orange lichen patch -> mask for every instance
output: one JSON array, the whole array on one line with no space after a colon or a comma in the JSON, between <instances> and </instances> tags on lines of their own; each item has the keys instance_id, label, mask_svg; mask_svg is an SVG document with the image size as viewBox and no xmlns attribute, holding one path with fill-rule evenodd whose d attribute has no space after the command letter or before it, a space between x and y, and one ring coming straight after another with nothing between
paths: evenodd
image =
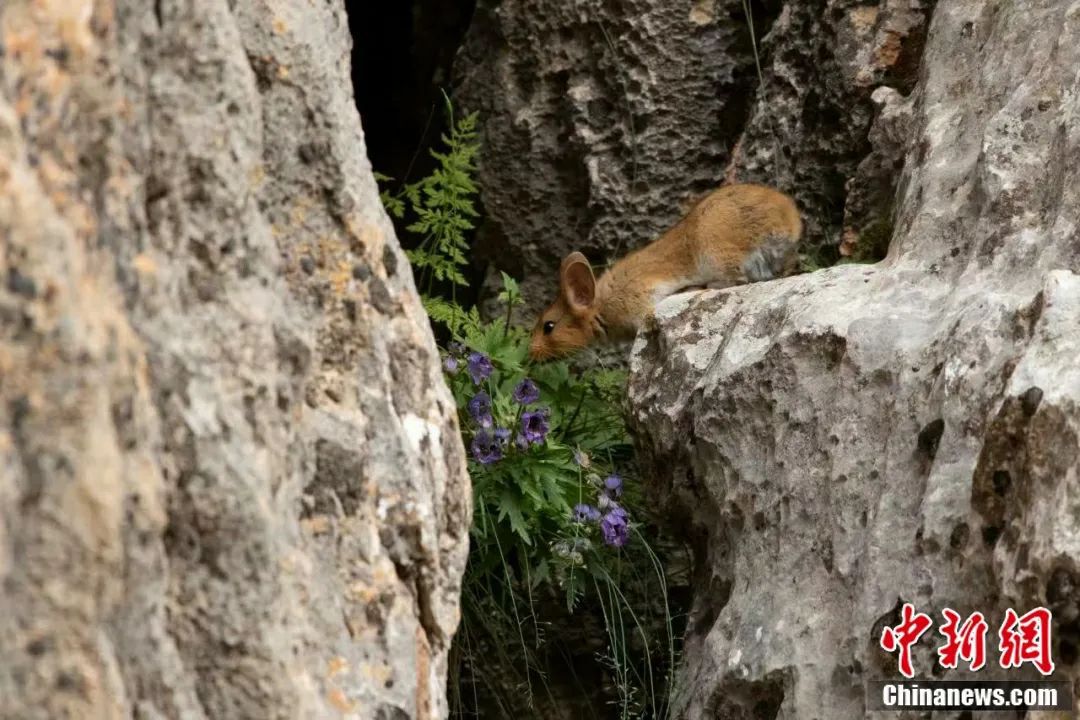
<instances>
[{"instance_id":1,"label":"orange lichen patch","mask_svg":"<svg viewBox=\"0 0 1080 720\"><path fill-rule=\"evenodd\" d=\"M867 34L873 30L879 16L880 9L876 6L860 6L851 10L849 14L849 19L852 26L856 33L863 35Z\"/></svg>"},{"instance_id":2,"label":"orange lichen patch","mask_svg":"<svg viewBox=\"0 0 1080 720\"><path fill-rule=\"evenodd\" d=\"M901 55L903 36L898 32L891 30L885 30L883 38L879 41L874 53L874 63L877 67L882 69L889 68L896 64Z\"/></svg>"},{"instance_id":3,"label":"orange lichen patch","mask_svg":"<svg viewBox=\"0 0 1080 720\"><path fill-rule=\"evenodd\" d=\"M71 84L71 75L63 71L57 66L53 65L45 68L42 72L41 85L50 96L55 97L66 94L70 88Z\"/></svg>"},{"instance_id":4,"label":"orange lichen patch","mask_svg":"<svg viewBox=\"0 0 1080 720\"><path fill-rule=\"evenodd\" d=\"M340 237L336 235L324 235L319 238L313 248L305 244L300 248L302 257L306 255L315 261L317 267L326 269L326 278L329 282L332 290L339 296L345 295L349 290L351 283L351 257L347 248Z\"/></svg>"},{"instance_id":5,"label":"orange lichen patch","mask_svg":"<svg viewBox=\"0 0 1080 720\"><path fill-rule=\"evenodd\" d=\"M40 157L37 172L39 178L45 187L68 186L73 184L75 180L74 174L69 170L54 159L51 154L45 154Z\"/></svg>"},{"instance_id":6,"label":"orange lichen patch","mask_svg":"<svg viewBox=\"0 0 1080 720\"><path fill-rule=\"evenodd\" d=\"M377 590L371 586L361 581L356 581L349 586L349 593L352 599L363 602L368 603L372 602L378 598L379 594Z\"/></svg>"},{"instance_id":7,"label":"orange lichen patch","mask_svg":"<svg viewBox=\"0 0 1080 720\"><path fill-rule=\"evenodd\" d=\"M416 649L416 669L417 677L416 700L417 720L426 720L431 717L431 706L429 682L430 666L430 650L427 637L422 627L418 625L416 629L415 639Z\"/></svg>"},{"instance_id":8,"label":"orange lichen patch","mask_svg":"<svg viewBox=\"0 0 1080 720\"><path fill-rule=\"evenodd\" d=\"M350 213L344 220L346 231L351 241L359 246L356 251L365 251L373 256L380 252L383 241L382 232L378 226L367 222L356 213Z\"/></svg>"},{"instance_id":9,"label":"orange lichen patch","mask_svg":"<svg viewBox=\"0 0 1080 720\"><path fill-rule=\"evenodd\" d=\"M46 51L62 51L64 58L80 61L90 55L95 46L94 36L91 21L94 11L94 0L36 0L31 4L24 3L13 8L4 16L3 41L10 52L23 66L23 70L34 71L47 56ZM104 30L111 18L111 14L104 13L97 24Z\"/></svg>"},{"instance_id":10,"label":"orange lichen patch","mask_svg":"<svg viewBox=\"0 0 1080 720\"><path fill-rule=\"evenodd\" d=\"M126 200L132 197L136 189L136 185L134 181L135 176L131 165L126 161L121 161L118 165L121 165L124 172L116 172L109 177L105 185L109 193L114 197L121 200Z\"/></svg>"},{"instance_id":11,"label":"orange lichen patch","mask_svg":"<svg viewBox=\"0 0 1080 720\"><path fill-rule=\"evenodd\" d=\"M54 190L49 193L49 198L55 207L61 208L69 204L69 196L64 192L60 190Z\"/></svg>"},{"instance_id":12,"label":"orange lichen patch","mask_svg":"<svg viewBox=\"0 0 1080 720\"><path fill-rule=\"evenodd\" d=\"M338 688L332 688L328 693L327 698L329 702L334 708L343 713L351 712L355 707L354 703L350 701L342 689Z\"/></svg>"},{"instance_id":13,"label":"orange lichen patch","mask_svg":"<svg viewBox=\"0 0 1080 720\"><path fill-rule=\"evenodd\" d=\"M253 188L259 187L264 182L266 175L265 167L261 163L252 167L249 171L248 176L249 182ZM276 228L272 228L272 230L276 230Z\"/></svg>"},{"instance_id":14,"label":"orange lichen patch","mask_svg":"<svg viewBox=\"0 0 1080 720\"><path fill-rule=\"evenodd\" d=\"M57 211L67 218L71 226L78 236L85 239L95 235L97 228L96 217L92 209L80 199L77 193L77 183L75 175L68 166L58 161L52 153L41 153L35 172L42 188Z\"/></svg>"},{"instance_id":15,"label":"orange lichen patch","mask_svg":"<svg viewBox=\"0 0 1080 720\"><path fill-rule=\"evenodd\" d=\"M17 28L11 26L19 24L19 20L9 20L9 16L5 16L5 20L3 32L3 41L7 54L26 65L32 65L43 57L44 49L40 41L36 27L32 26ZM22 18L22 22L27 22L26 18Z\"/></svg>"},{"instance_id":16,"label":"orange lichen patch","mask_svg":"<svg viewBox=\"0 0 1080 720\"><path fill-rule=\"evenodd\" d=\"M376 586L388 586L399 582L398 576L393 567L394 566L387 561L373 569L372 573L374 582Z\"/></svg>"},{"instance_id":17,"label":"orange lichen patch","mask_svg":"<svg viewBox=\"0 0 1080 720\"><path fill-rule=\"evenodd\" d=\"M93 3L89 0L49 0L45 3L51 6L47 11L50 17L56 18L56 30L61 42L68 47L76 58L81 59L90 54L94 46L93 35L90 25L93 9Z\"/></svg>"},{"instance_id":18,"label":"orange lichen patch","mask_svg":"<svg viewBox=\"0 0 1080 720\"><path fill-rule=\"evenodd\" d=\"M278 65L277 70L277 75L278 79L283 80L288 79L290 74L289 68L284 65Z\"/></svg>"},{"instance_id":19,"label":"orange lichen patch","mask_svg":"<svg viewBox=\"0 0 1080 720\"><path fill-rule=\"evenodd\" d=\"M331 678L343 672L347 671L349 665L347 659L341 656L337 656L330 659L327 665L327 677Z\"/></svg>"},{"instance_id":20,"label":"orange lichen patch","mask_svg":"<svg viewBox=\"0 0 1080 720\"><path fill-rule=\"evenodd\" d=\"M360 672L366 677L374 681L376 684L381 685L392 679L393 673L391 668L385 664L379 664L363 663L360 668Z\"/></svg>"},{"instance_id":21,"label":"orange lichen patch","mask_svg":"<svg viewBox=\"0 0 1080 720\"><path fill-rule=\"evenodd\" d=\"M351 238L359 239L360 235L360 231L363 226L363 220L357 216L356 212L349 212L344 219L344 223L346 230Z\"/></svg>"},{"instance_id":22,"label":"orange lichen patch","mask_svg":"<svg viewBox=\"0 0 1080 720\"><path fill-rule=\"evenodd\" d=\"M290 222L294 225L301 225L306 219L308 210L315 205L314 199L309 196L301 195L294 201L293 206L290 212Z\"/></svg>"},{"instance_id":23,"label":"orange lichen patch","mask_svg":"<svg viewBox=\"0 0 1080 720\"><path fill-rule=\"evenodd\" d=\"M288 29L286 24L284 20L278 17L275 17L272 22L272 26L273 30L276 34L284 34Z\"/></svg>"},{"instance_id":24,"label":"orange lichen patch","mask_svg":"<svg viewBox=\"0 0 1080 720\"><path fill-rule=\"evenodd\" d=\"M91 21L93 31L103 34L112 27L115 19L115 5L111 2L98 2L94 4L93 11L94 15Z\"/></svg>"},{"instance_id":25,"label":"orange lichen patch","mask_svg":"<svg viewBox=\"0 0 1080 720\"><path fill-rule=\"evenodd\" d=\"M330 280L332 288L337 295L345 295L351 280L351 266L347 259L340 259L333 270L330 275Z\"/></svg>"},{"instance_id":26,"label":"orange lichen patch","mask_svg":"<svg viewBox=\"0 0 1080 720\"><path fill-rule=\"evenodd\" d=\"M89 240L97 235L97 220L92 209L86 205L81 203L73 206L67 214L73 229L77 236L85 240Z\"/></svg>"},{"instance_id":27,"label":"orange lichen patch","mask_svg":"<svg viewBox=\"0 0 1080 720\"><path fill-rule=\"evenodd\" d=\"M320 535L329 532L331 527L330 518L325 515L318 515L306 518L300 521L301 528L312 535Z\"/></svg>"},{"instance_id":28,"label":"orange lichen patch","mask_svg":"<svg viewBox=\"0 0 1080 720\"><path fill-rule=\"evenodd\" d=\"M24 117L28 115L33 106L33 96L24 92L19 97L14 106L16 114L20 117Z\"/></svg>"},{"instance_id":29,"label":"orange lichen patch","mask_svg":"<svg viewBox=\"0 0 1080 720\"><path fill-rule=\"evenodd\" d=\"M324 265L328 266L332 264L341 247L336 238L331 235L322 235L317 240L317 248Z\"/></svg>"},{"instance_id":30,"label":"orange lichen patch","mask_svg":"<svg viewBox=\"0 0 1080 720\"><path fill-rule=\"evenodd\" d=\"M366 225L361 231L360 238L364 245L376 250L381 250L384 243L384 237L381 229L374 225Z\"/></svg>"},{"instance_id":31,"label":"orange lichen patch","mask_svg":"<svg viewBox=\"0 0 1080 720\"><path fill-rule=\"evenodd\" d=\"M146 276L151 276L156 274L157 270L157 264L152 257L144 253L140 253L133 258L132 265L138 274Z\"/></svg>"}]
</instances>

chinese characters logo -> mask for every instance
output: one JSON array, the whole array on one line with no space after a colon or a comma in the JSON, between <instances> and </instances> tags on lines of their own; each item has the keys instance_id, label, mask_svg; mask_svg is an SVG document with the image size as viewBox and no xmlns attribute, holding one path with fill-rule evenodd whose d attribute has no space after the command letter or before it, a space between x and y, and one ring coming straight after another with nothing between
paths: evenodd
<instances>
[{"instance_id":1,"label":"chinese characters logo","mask_svg":"<svg viewBox=\"0 0 1080 720\"><path fill-rule=\"evenodd\" d=\"M1043 675L1050 675L1055 668L1051 656L1051 612L1046 608L1038 607L1020 616L1010 607L998 631L999 666L1005 669L1020 667L1029 662ZM978 671L986 665L986 645L989 625L983 613L975 612L966 618L946 607L942 612L945 621L937 630L946 640L937 650L939 664L946 668L956 668L962 660L971 671ZM929 615L917 611L911 603L903 603L899 625L885 627L880 638L880 647L890 653L897 652L900 673L907 678L914 678L912 648L934 624Z\"/></svg>"}]
</instances>

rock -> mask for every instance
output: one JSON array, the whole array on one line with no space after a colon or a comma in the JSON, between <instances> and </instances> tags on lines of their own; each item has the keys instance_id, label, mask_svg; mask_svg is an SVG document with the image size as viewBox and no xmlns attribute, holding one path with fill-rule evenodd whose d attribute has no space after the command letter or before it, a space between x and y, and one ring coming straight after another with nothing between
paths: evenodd
<instances>
[{"instance_id":1,"label":"rock","mask_svg":"<svg viewBox=\"0 0 1080 720\"><path fill-rule=\"evenodd\" d=\"M447 650L458 620L458 593L472 503L453 402L441 379L436 347L390 224L379 202L351 92L347 22L341 4L211 0L193 5L141 1L40 3L12 0L0 6L0 278L0 502L0 718L433 718L446 716Z\"/></svg>"},{"instance_id":2,"label":"rock","mask_svg":"<svg viewBox=\"0 0 1080 720\"><path fill-rule=\"evenodd\" d=\"M1034 0L1020 9L987 0L940 0L936 6L913 105L889 258L875 266L848 265L755 286L680 295L659 305L655 326L637 338L628 400L659 504L696 547L697 576L675 718L752 717L865 717L865 681L897 676L896 659L877 648L881 629L904 600L940 621L942 607L985 613L991 626L988 666L977 677L1001 679L994 636L1006 609L1052 608L1058 678L1076 682L1080 626L1074 593L1080 573L1080 279L1080 116L1077 112L1080 4ZM925 640L916 647L916 673L929 678L937 642Z\"/></svg>"},{"instance_id":3,"label":"rock","mask_svg":"<svg viewBox=\"0 0 1080 720\"><path fill-rule=\"evenodd\" d=\"M549 301L560 259L571 250L581 250L600 266L655 238L674 223L699 196L726 180L766 182L793 194L806 217L806 253L834 260L844 224L858 232L878 218L857 211L845 222L846 187L871 149L868 133L878 110L871 98L876 88L889 86L906 95L915 82L929 2L894 0L854 4L845 0L806 2L753 1L749 18L743 0L702 0L690 4L637 0L617 4L524 0L481 0L456 65L458 106L480 112L482 146L480 181L488 221L482 232L482 254L492 263L491 282L501 269L520 279L528 310ZM862 173L858 184L871 197L893 197L896 175Z\"/></svg>"}]
</instances>

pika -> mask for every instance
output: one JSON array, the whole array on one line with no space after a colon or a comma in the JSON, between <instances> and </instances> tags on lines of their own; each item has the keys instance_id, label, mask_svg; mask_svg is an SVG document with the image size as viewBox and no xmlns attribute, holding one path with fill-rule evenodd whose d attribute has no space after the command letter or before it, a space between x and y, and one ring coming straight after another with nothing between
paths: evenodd
<instances>
[{"instance_id":1,"label":"pika","mask_svg":"<svg viewBox=\"0 0 1080 720\"><path fill-rule=\"evenodd\" d=\"M596 281L591 265L581 252L570 253L560 264L558 297L538 318L530 340L529 357L538 361L563 357L584 348L596 340L631 340L662 298L693 288L724 288L750 282L759 282L788 275L795 269L802 222L794 200L778 190L756 184L734 184L721 187L700 200L688 214L655 241L623 257Z\"/></svg>"}]
</instances>

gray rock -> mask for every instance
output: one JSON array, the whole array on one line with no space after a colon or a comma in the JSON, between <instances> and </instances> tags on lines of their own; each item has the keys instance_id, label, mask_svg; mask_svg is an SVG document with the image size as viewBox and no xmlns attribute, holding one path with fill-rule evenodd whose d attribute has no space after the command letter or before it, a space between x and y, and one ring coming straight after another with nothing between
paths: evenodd
<instances>
[{"instance_id":1,"label":"gray rock","mask_svg":"<svg viewBox=\"0 0 1080 720\"><path fill-rule=\"evenodd\" d=\"M348 26L340 3L201 2L40 3L12 0L0 6L0 277L0 513L0 718L430 718L446 716L447 650L458 619L458 592L472 504L453 402L441 379L433 339L389 221L379 204L351 91Z\"/></svg>"},{"instance_id":2,"label":"gray rock","mask_svg":"<svg viewBox=\"0 0 1080 720\"><path fill-rule=\"evenodd\" d=\"M571 250L581 250L600 266L657 237L683 214L694 200L723 181L757 181L777 186L795 196L806 217L806 253L835 259L843 227L850 227L849 244L882 213L878 207L844 213L848 185L871 149L868 133L877 111L871 97L876 88L889 84L905 95L914 84L926 21L927 3L896 0L862 3L839 0L750 3L756 14L745 16L743 0L702 0L691 3L633 0L616 4L577 0L481 0L456 65L458 105L480 113L482 144L480 180L487 221L482 233L482 254L493 266L520 278L527 309L535 309L551 298L559 260ZM897 175L863 172L857 185L864 191L891 202ZM760 81L752 37L757 41Z\"/></svg>"},{"instance_id":3,"label":"gray rock","mask_svg":"<svg viewBox=\"0 0 1080 720\"><path fill-rule=\"evenodd\" d=\"M684 526L697 551L697 582L676 703L676 717L863 718L866 680L897 676L896 659L877 648L880 631L903 599L940 620L941 608L985 612L991 625L988 666L978 677L999 678L995 634L1006 607L1053 609L1058 678L1075 681L1080 633L1075 590L1080 573L1080 167L1080 84L1080 4L1040 0L1019 5L982 0L941 0L936 6L913 108L894 237L887 260L876 266L849 265L788 279L729 290L680 295L661 304L654 328L640 336L633 349L630 402L659 503ZM923 639L915 654L916 671L929 678L937 640Z\"/></svg>"}]
</instances>

